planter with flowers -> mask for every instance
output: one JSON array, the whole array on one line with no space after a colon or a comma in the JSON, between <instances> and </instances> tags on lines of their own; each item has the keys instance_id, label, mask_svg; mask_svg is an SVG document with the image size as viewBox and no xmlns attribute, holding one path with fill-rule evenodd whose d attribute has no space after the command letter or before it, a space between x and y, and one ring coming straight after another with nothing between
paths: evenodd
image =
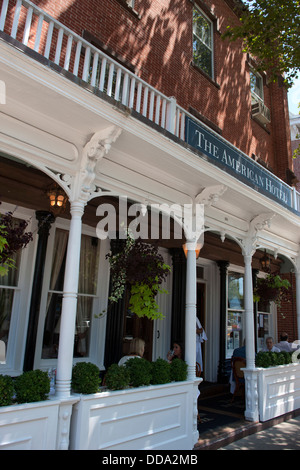
<instances>
[{"instance_id":1,"label":"planter with flowers","mask_svg":"<svg viewBox=\"0 0 300 470\"><path fill-rule=\"evenodd\" d=\"M168 293L165 289L161 289L160 286L167 276L171 269L168 265L164 263L163 257L159 254L157 247L143 242L140 240L135 240L128 234L126 241L125 247L123 251L114 255L110 254L106 255L110 262L112 287L111 294L109 298L110 303L118 302L124 294L126 288L130 289L129 309L139 317L146 317L153 320L159 318L163 318L155 299L157 293Z\"/></svg>"},{"instance_id":2,"label":"planter with flowers","mask_svg":"<svg viewBox=\"0 0 300 470\"><path fill-rule=\"evenodd\" d=\"M254 289L253 296L254 301L264 303L273 302L279 306L283 300L289 300L290 290L291 285L289 281L281 278L278 274L269 274L264 278L258 278L257 283Z\"/></svg>"}]
</instances>

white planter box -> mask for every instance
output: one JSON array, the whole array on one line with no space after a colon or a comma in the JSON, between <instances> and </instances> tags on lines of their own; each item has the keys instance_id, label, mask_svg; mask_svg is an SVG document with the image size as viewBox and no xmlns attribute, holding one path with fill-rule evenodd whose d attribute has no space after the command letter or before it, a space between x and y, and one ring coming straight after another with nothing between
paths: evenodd
<instances>
[{"instance_id":1,"label":"white planter box","mask_svg":"<svg viewBox=\"0 0 300 470\"><path fill-rule=\"evenodd\" d=\"M76 401L73 399L60 400L50 399L45 401L0 407L0 450L45 450L68 449L69 443L69 429L72 405Z\"/></svg>"},{"instance_id":2,"label":"white planter box","mask_svg":"<svg viewBox=\"0 0 300 470\"><path fill-rule=\"evenodd\" d=\"M199 380L136 388L119 391L108 391L92 395L81 395L79 401L74 405L71 422L70 439L70 450L94 450L98 449L121 450L144 450L148 449L181 450L192 450L198 438L197 425L197 412L196 403Z\"/></svg>"},{"instance_id":3,"label":"white planter box","mask_svg":"<svg viewBox=\"0 0 300 470\"><path fill-rule=\"evenodd\" d=\"M264 369L260 368L257 369L258 375L258 388L259 410L259 417L260 421L265 421L300 408L300 364L288 364Z\"/></svg>"}]
</instances>

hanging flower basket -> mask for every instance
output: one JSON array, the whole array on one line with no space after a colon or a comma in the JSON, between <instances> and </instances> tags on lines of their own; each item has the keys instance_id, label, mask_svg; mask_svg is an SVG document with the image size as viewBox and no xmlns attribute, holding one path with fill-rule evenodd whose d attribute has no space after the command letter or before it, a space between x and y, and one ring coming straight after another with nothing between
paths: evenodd
<instances>
[{"instance_id":1,"label":"hanging flower basket","mask_svg":"<svg viewBox=\"0 0 300 470\"><path fill-rule=\"evenodd\" d=\"M267 278L258 278L256 287L254 288L253 297L255 302L275 302L279 307L283 300L289 301L289 297L291 285L289 281L281 278L278 274L268 274Z\"/></svg>"},{"instance_id":2,"label":"hanging flower basket","mask_svg":"<svg viewBox=\"0 0 300 470\"><path fill-rule=\"evenodd\" d=\"M117 302L123 296L126 287L130 289L129 309L139 317L147 317L151 319L163 318L162 313L158 311L158 307L155 298L158 293L169 293L164 289L159 288L164 279L165 280L171 268L164 262L163 258L158 252L158 248L152 245L145 243L140 240L135 240L128 234L125 247L121 252L114 255L110 254L107 255L110 264L111 270L112 290L109 299L111 303Z\"/></svg>"},{"instance_id":3,"label":"hanging flower basket","mask_svg":"<svg viewBox=\"0 0 300 470\"><path fill-rule=\"evenodd\" d=\"M26 247L29 242L33 239L31 232L25 232L28 222L24 220L14 221L13 217L13 213L10 211L4 214L0 214L0 276L5 276L10 268L15 268L14 254L20 250Z\"/></svg>"}]
</instances>

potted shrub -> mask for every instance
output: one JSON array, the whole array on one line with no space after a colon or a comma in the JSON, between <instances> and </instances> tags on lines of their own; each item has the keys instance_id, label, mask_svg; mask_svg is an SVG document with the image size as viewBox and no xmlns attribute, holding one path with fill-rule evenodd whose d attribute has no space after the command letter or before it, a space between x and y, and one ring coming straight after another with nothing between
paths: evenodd
<instances>
[{"instance_id":1,"label":"potted shrub","mask_svg":"<svg viewBox=\"0 0 300 470\"><path fill-rule=\"evenodd\" d=\"M130 374L129 369L123 366L118 366L118 364L112 364L108 369L106 374L105 377L105 384L109 390L121 390L125 388L128 388L130 384Z\"/></svg>"},{"instance_id":2,"label":"potted shrub","mask_svg":"<svg viewBox=\"0 0 300 470\"><path fill-rule=\"evenodd\" d=\"M89 394L98 393L101 382L100 375L100 369L94 364L90 362L79 362L73 367L72 374L72 388L74 392L85 394Z\"/></svg>"},{"instance_id":3,"label":"potted shrub","mask_svg":"<svg viewBox=\"0 0 300 470\"><path fill-rule=\"evenodd\" d=\"M152 376L151 383L154 384L161 384L168 383L171 381L170 376L170 363L162 358L158 358L155 362L152 363L152 372L151 370Z\"/></svg>"},{"instance_id":4,"label":"potted shrub","mask_svg":"<svg viewBox=\"0 0 300 470\"><path fill-rule=\"evenodd\" d=\"M185 381L187 378L187 367L188 367L186 362L178 358L175 358L170 364L170 375L171 381Z\"/></svg>"},{"instance_id":5,"label":"potted shrub","mask_svg":"<svg viewBox=\"0 0 300 470\"><path fill-rule=\"evenodd\" d=\"M13 404L14 389L14 385L13 380L10 376L4 375L0 375L0 406L8 406Z\"/></svg>"},{"instance_id":6,"label":"potted shrub","mask_svg":"<svg viewBox=\"0 0 300 470\"><path fill-rule=\"evenodd\" d=\"M257 353L255 361L256 367L260 367L265 368L272 367L280 365L289 364L292 362L292 353L281 351L280 353L267 351L266 352L262 351L261 351Z\"/></svg>"},{"instance_id":7,"label":"potted shrub","mask_svg":"<svg viewBox=\"0 0 300 470\"><path fill-rule=\"evenodd\" d=\"M162 313L158 311L158 306L155 300L157 293L169 293L164 289L159 287L170 271L170 266L164 263L163 257L158 252L158 248L140 240L135 240L128 234L125 247L121 252L114 255L108 253L107 257L109 260L111 271L112 288L109 300L112 303L117 302L123 295L127 286L130 290L129 309L139 317L147 317L151 319L163 318Z\"/></svg>"},{"instance_id":8,"label":"potted shrub","mask_svg":"<svg viewBox=\"0 0 300 470\"><path fill-rule=\"evenodd\" d=\"M16 399L17 403L26 403L46 400L50 391L50 379L47 373L38 369L36 370L28 371L19 376L15 380L15 385Z\"/></svg>"},{"instance_id":9,"label":"potted shrub","mask_svg":"<svg viewBox=\"0 0 300 470\"><path fill-rule=\"evenodd\" d=\"M129 370L130 376L130 385L133 387L139 387L145 385L150 385L151 381L151 363L145 359L136 357L131 359L126 362L125 367Z\"/></svg>"},{"instance_id":10,"label":"potted shrub","mask_svg":"<svg viewBox=\"0 0 300 470\"><path fill-rule=\"evenodd\" d=\"M289 281L281 278L278 274L269 274L264 278L258 278L257 283L254 289L253 293L253 297L255 302L269 302L273 301L278 305L280 305L283 299L287 299L290 292L291 285Z\"/></svg>"}]
</instances>

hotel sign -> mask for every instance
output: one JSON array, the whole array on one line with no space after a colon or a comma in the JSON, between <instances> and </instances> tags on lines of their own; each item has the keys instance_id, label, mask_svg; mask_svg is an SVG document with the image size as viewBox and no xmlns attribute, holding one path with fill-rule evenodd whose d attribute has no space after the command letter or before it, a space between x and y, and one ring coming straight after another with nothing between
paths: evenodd
<instances>
[{"instance_id":1,"label":"hotel sign","mask_svg":"<svg viewBox=\"0 0 300 470\"><path fill-rule=\"evenodd\" d=\"M258 191L268 196L285 206L292 207L292 192L290 187L275 177L269 172L245 155L238 149L232 146L228 143L219 138L214 134L188 117L186 117L186 142L191 146L206 155L210 161L237 178L244 183L252 187Z\"/></svg>"}]
</instances>

